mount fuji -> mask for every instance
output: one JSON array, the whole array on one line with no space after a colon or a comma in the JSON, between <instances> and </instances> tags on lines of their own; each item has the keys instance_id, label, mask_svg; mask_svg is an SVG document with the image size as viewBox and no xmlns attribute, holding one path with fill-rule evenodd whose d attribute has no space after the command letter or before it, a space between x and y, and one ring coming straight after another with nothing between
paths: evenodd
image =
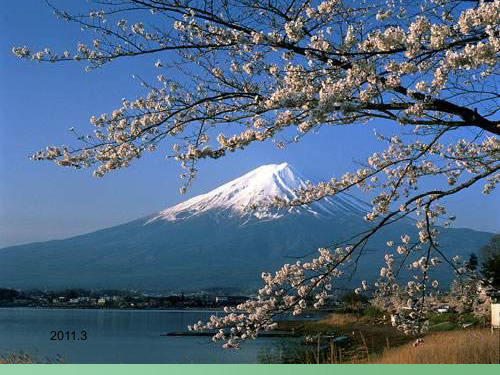
<instances>
[{"instance_id":1,"label":"mount fuji","mask_svg":"<svg viewBox=\"0 0 500 375\"><path fill-rule=\"evenodd\" d=\"M298 258L311 256L318 247L344 240L368 228L363 218L369 207L365 202L346 194L326 198L310 205L287 208L271 208L267 205L274 196L290 199L298 198L296 189L307 186L307 179L289 164L283 163L262 166L205 194L200 195L149 216L121 225L66 239L27 244L0 249L0 287L55 289L62 288L92 288L96 289L127 288L164 291L192 291L212 288L229 290L250 291L260 285L261 271L274 271L284 263L295 262ZM392 224L373 238L360 261L354 279L344 280L345 284L357 283L361 279L374 279L387 249L385 242L389 239L397 240L402 233L416 234L412 220ZM467 255L488 242L493 234L465 229L445 229L441 237L441 245L449 255ZM449 279L450 275L445 272L441 278Z\"/></svg>"},{"instance_id":2,"label":"mount fuji","mask_svg":"<svg viewBox=\"0 0 500 375\"><path fill-rule=\"evenodd\" d=\"M369 207L366 203L345 194L334 198L326 198L320 202L315 202L306 207L292 207L285 210L267 208L265 203L271 203L272 197L277 196L291 200L298 198L297 189L307 187L308 180L299 172L287 163L262 166L205 194L197 196L163 211L149 221L161 220L174 221L189 218L212 211L219 210L229 217L265 219L276 219L288 214L310 214L320 217L326 217L334 215L363 215Z\"/></svg>"}]
</instances>

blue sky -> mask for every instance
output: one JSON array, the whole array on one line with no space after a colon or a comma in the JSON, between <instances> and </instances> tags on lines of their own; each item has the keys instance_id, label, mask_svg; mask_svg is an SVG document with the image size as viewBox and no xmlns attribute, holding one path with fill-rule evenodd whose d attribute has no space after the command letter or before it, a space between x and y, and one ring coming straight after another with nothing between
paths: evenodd
<instances>
[{"instance_id":1,"label":"blue sky","mask_svg":"<svg viewBox=\"0 0 500 375\"><path fill-rule=\"evenodd\" d=\"M270 143L254 145L244 152L235 153L221 159L204 161L199 164L200 172L192 188L182 197L178 192L182 182L178 176L181 170L176 161L165 159L162 151L148 155L129 168L108 175L102 179L92 178L90 170L78 171L58 167L51 163L29 161L28 157L35 151L51 144L71 144L74 140L67 128L73 126L86 134L92 131L88 121L90 116L112 110L119 106L123 97L132 99L142 93L141 87L130 77L134 74L151 76L153 63L159 56L152 56L138 61L134 59L124 60L91 72L85 72L82 64L73 63L55 64L39 64L15 58L10 52L13 45L26 45L36 50L48 47L56 51L73 50L77 42L86 38L77 25L66 23L55 18L43 0L7 0L2 3L0 39L0 212L0 247L16 244L71 236L115 225L147 215L209 190L263 164L288 162L311 178L328 178L355 169L354 160L360 160L385 146L373 137L374 126L389 133L398 126L388 123L379 123L322 129L318 134L308 136L300 143L279 151ZM495 231L499 229L498 193L484 197L477 188L451 199L448 206L458 217L456 225L481 230Z\"/></svg>"}]
</instances>

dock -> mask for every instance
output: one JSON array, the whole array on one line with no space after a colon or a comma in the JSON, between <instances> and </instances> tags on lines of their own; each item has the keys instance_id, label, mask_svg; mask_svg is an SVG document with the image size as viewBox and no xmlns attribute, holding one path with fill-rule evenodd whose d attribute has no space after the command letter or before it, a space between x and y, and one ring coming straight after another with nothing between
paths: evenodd
<instances>
[{"instance_id":1,"label":"dock","mask_svg":"<svg viewBox=\"0 0 500 375\"><path fill-rule=\"evenodd\" d=\"M160 334L160 336L175 336L196 337L211 337L218 332L196 331L178 331L176 332L169 332ZM279 337L299 337L303 336L299 333L283 331L267 331L265 332L260 332L258 335L259 338L264 337L274 338Z\"/></svg>"}]
</instances>

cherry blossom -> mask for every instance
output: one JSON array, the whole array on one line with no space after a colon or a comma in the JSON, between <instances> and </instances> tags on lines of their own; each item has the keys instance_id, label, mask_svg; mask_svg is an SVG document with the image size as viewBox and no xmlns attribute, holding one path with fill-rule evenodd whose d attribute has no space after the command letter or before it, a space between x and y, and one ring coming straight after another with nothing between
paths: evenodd
<instances>
[{"instance_id":1,"label":"cherry blossom","mask_svg":"<svg viewBox=\"0 0 500 375\"><path fill-rule=\"evenodd\" d=\"M371 228L337 247L320 249L318 258L303 263L287 264L274 274L265 273L257 298L232 309L226 315L195 324L192 329L215 329L214 340L223 340L225 347L238 347L241 340L255 337L260 331L276 327L272 317L285 312L298 314L308 307L320 308L346 262L355 261L371 238L384 227L405 218L415 218L418 237L403 232L399 238L386 238L389 250L376 287L377 298L394 311L394 324L410 335L426 330L425 316L433 291L440 285L429 277L429 269L445 262L459 273L464 269L440 251L439 231L455 219L445 206L446 199L474 185L482 185L484 194L490 194L499 181L498 56L500 49L500 0L472 2L448 0L428 0L414 3L400 0L380 1L238 1L218 2L175 0L127 0L92 3L98 8L78 15L54 8L57 17L78 24L91 35L77 44L73 52L14 46L11 52L21 59L53 63L71 60L85 64L88 71L127 57L149 58L157 80L150 83L135 78L144 89L143 96L124 100L112 111L90 117L91 134L76 134L79 146L50 146L33 154L33 160L48 160L69 168L93 168L97 178L135 162L146 152L159 151L180 162L186 170L185 192L196 173L196 163L203 158L219 159L231 152L242 151L255 142L269 141L281 148L323 128L381 120L399 124L402 130L375 135L384 146L357 169L298 190L296 200L273 199L273 207L303 206L330 196L357 189L371 196L371 208L365 218ZM396 283L396 265L401 257L417 278L402 286ZM433 177L439 189L419 189L422 181ZM360 293L370 287L365 283L356 291ZM414 252L425 251L419 258Z\"/></svg>"}]
</instances>

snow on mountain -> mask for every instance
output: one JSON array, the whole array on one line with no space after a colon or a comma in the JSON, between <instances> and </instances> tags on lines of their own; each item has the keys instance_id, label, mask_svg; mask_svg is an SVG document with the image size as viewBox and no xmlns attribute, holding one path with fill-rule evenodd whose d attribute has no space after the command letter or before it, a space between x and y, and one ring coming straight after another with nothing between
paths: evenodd
<instances>
[{"instance_id":1,"label":"snow on mountain","mask_svg":"<svg viewBox=\"0 0 500 375\"><path fill-rule=\"evenodd\" d=\"M262 206L252 210L250 206L270 202L274 196L290 199L298 198L296 189L307 187L308 180L297 170L287 163L277 164L264 165L209 192L195 197L162 211L148 222L159 220L175 221L184 219L213 210L223 210L234 216L263 219L273 219L281 217L288 213L307 213L319 216L325 216L336 215L340 213L354 215L363 215L367 210L367 204L345 193L332 198L327 198L306 207L293 207L285 209L279 209Z\"/></svg>"}]
</instances>

